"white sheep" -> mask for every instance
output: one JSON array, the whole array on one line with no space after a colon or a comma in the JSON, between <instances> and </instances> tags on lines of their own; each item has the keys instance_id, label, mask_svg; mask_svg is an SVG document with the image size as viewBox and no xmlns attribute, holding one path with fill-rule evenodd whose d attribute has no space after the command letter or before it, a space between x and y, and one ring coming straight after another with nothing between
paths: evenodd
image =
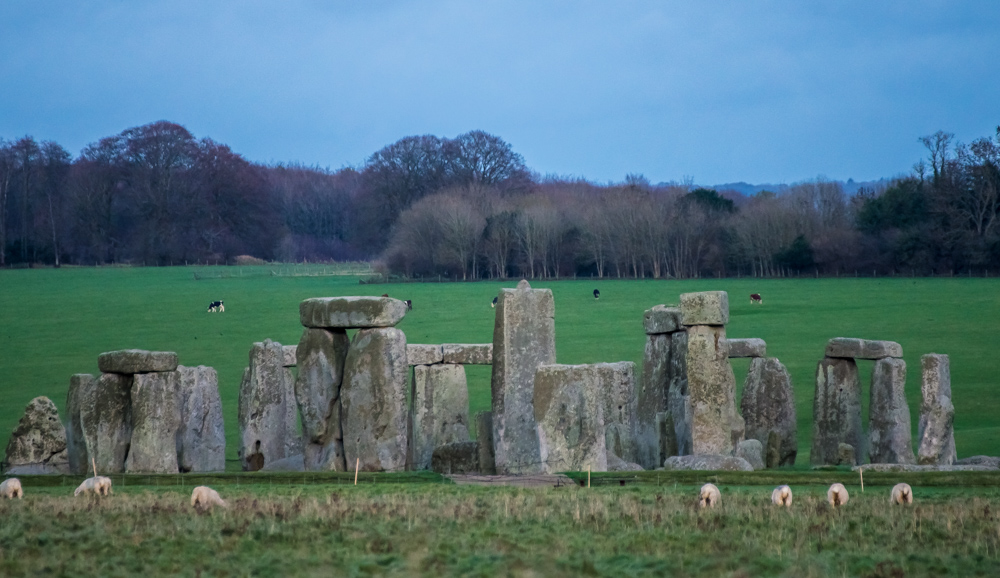
<instances>
[{"instance_id":1,"label":"white sheep","mask_svg":"<svg viewBox=\"0 0 1000 578\"><path fill-rule=\"evenodd\" d=\"M773 504L780 506L790 507L792 503L792 491L788 485L782 485L777 487L773 490L771 499L772 499Z\"/></svg>"},{"instance_id":2,"label":"white sheep","mask_svg":"<svg viewBox=\"0 0 1000 578\"><path fill-rule=\"evenodd\" d=\"M832 507L838 507L848 503L849 497L847 490L842 483L834 483L829 487L827 494L828 501Z\"/></svg>"},{"instance_id":3,"label":"white sheep","mask_svg":"<svg viewBox=\"0 0 1000 578\"><path fill-rule=\"evenodd\" d=\"M0 483L0 496L9 499L17 498L22 499L23 497L23 490L19 479L15 478L9 478Z\"/></svg>"},{"instance_id":4,"label":"white sheep","mask_svg":"<svg viewBox=\"0 0 1000 578\"><path fill-rule=\"evenodd\" d=\"M718 488L714 484L706 483L701 488L699 497L700 497L699 503L701 507L714 507L720 503L721 499L721 494Z\"/></svg>"},{"instance_id":5,"label":"white sheep","mask_svg":"<svg viewBox=\"0 0 1000 578\"><path fill-rule=\"evenodd\" d=\"M217 491L206 486L199 486L194 488L191 497L191 506L202 510L210 510L213 506L228 507L227 503L221 498Z\"/></svg>"},{"instance_id":6,"label":"white sheep","mask_svg":"<svg viewBox=\"0 0 1000 578\"><path fill-rule=\"evenodd\" d=\"M911 487L905 483L900 483L892 487L890 503L896 505L905 505L912 504L913 498Z\"/></svg>"},{"instance_id":7,"label":"white sheep","mask_svg":"<svg viewBox=\"0 0 1000 578\"><path fill-rule=\"evenodd\" d=\"M78 496L82 493L93 493L97 495L101 495L106 496L112 493L112 482L109 477L101 476L95 476L91 478L85 479L75 491L73 496Z\"/></svg>"}]
</instances>

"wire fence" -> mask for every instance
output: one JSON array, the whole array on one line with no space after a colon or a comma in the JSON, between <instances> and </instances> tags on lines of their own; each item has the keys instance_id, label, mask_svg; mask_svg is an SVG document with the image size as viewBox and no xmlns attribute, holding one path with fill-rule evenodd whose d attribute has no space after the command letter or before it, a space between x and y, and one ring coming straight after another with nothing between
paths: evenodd
<instances>
[{"instance_id":1,"label":"wire fence","mask_svg":"<svg viewBox=\"0 0 1000 578\"><path fill-rule=\"evenodd\" d=\"M320 277L353 276L364 277L373 275L373 269L369 262L360 262L322 263L315 264L307 263L280 263L260 265L206 267L192 272L194 280L233 279L271 277Z\"/></svg>"}]
</instances>

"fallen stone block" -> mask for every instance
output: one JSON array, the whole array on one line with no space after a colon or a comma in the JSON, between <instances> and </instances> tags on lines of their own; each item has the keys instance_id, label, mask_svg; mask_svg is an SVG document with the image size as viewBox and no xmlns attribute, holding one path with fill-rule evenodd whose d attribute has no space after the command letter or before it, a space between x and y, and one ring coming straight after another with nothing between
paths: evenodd
<instances>
[{"instance_id":1,"label":"fallen stone block","mask_svg":"<svg viewBox=\"0 0 1000 578\"><path fill-rule=\"evenodd\" d=\"M102 373L134 374L154 372L168 372L176 370L178 359L177 354L173 352L148 351L135 349L131 349L101 353L98 359L98 367Z\"/></svg>"},{"instance_id":2,"label":"fallen stone block","mask_svg":"<svg viewBox=\"0 0 1000 578\"><path fill-rule=\"evenodd\" d=\"M687 293L680 295L680 306L682 321L684 326L703 325L719 326L728 324L729 319L729 311L728 294L724 291L705 291L707 292Z\"/></svg>"},{"instance_id":3,"label":"fallen stone block","mask_svg":"<svg viewBox=\"0 0 1000 578\"><path fill-rule=\"evenodd\" d=\"M760 470L765 468L765 463L763 457L763 445L759 440L753 439L748 439L738 443L735 453L735 457L742 458L746 460L752 466L754 470Z\"/></svg>"},{"instance_id":4,"label":"fallen stone block","mask_svg":"<svg viewBox=\"0 0 1000 578\"><path fill-rule=\"evenodd\" d=\"M300 303L300 322L304 327L351 329L393 327L402 320L407 311L407 304L403 301L391 298L361 296L363 297L331 297L306 299Z\"/></svg>"},{"instance_id":5,"label":"fallen stone block","mask_svg":"<svg viewBox=\"0 0 1000 578\"><path fill-rule=\"evenodd\" d=\"M766 343L763 339L755 338L730 339L727 340L729 345L729 358L761 358L766 357Z\"/></svg>"},{"instance_id":6,"label":"fallen stone block","mask_svg":"<svg viewBox=\"0 0 1000 578\"><path fill-rule=\"evenodd\" d=\"M862 470L866 472L949 472L977 471L986 472L996 471L996 468L985 465L923 465L909 464L887 463L878 463L855 466L852 470L855 471Z\"/></svg>"},{"instance_id":7,"label":"fallen stone block","mask_svg":"<svg viewBox=\"0 0 1000 578\"><path fill-rule=\"evenodd\" d=\"M833 358L848 358L874 360L891 357L900 358L904 355L901 345L895 342L870 340L851 338L833 338L828 341L825 356Z\"/></svg>"},{"instance_id":8,"label":"fallen stone block","mask_svg":"<svg viewBox=\"0 0 1000 578\"><path fill-rule=\"evenodd\" d=\"M645 333L648 335L663 334L668 334L683 328L681 320L682 316L680 308L663 305L657 305L645 311L643 320Z\"/></svg>"},{"instance_id":9,"label":"fallen stone block","mask_svg":"<svg viewBox=\"0 0 1000 578\"><path fill-rule=\"evenodd\" d=\"M414 367L411 395L412 404L410 448L410 470L429 470L435 448L453 443L469 441L469 411L468 388L464 366L446 363L434 365Z\"/></svg>"},{"instance_id":10,"label":"fallen stone block","mask_svg":"<svg viewBox=\"0 0 1000 578\"><path fill-rule=\"evenodd\" d=\"M61 473L69 473L66 431L60 420L56 406L49 398L41 396L33 399L28 403L23 414L8 441L5 462L10 466L36 466L40 468L51 469Z\"/></svg>"},{"instance_id":11,"label":"fallen stone block","mask_svg":"<svg viewBox=\"0 0 1000 578\"><path fill-rule=\"evenodd\" d=\"M954 465L961 465L965 466L969 465L984 466L995 469L1000 469L1000 457L993 456L977 455L957 460Z\"/></svg>"},{"instance_id":12,"label":"fallen stone block","mask_svg":"<svg viewBox=\"0 0 1000 578\"><path fill-rule=\"evenodd\" d=\"M167 474L179 472L177 456L177 438L181 423L181 403L179 391L179 371L135 374L130 394L131 398L133 430L131 444L125 465L127 473L148 473Z\"/></svg>"},{"instance_id":13,"label":"fallen stone block","mask_svg":"<svg viewBox=\"0 0 1000 578\"><path fill-rule=\"evenodd\" d=\"M479 459L478 441L466 441L447 444L435 449L432 456L431 465L432 471L446 475L478 473Z\"/></svg>"},{"instance_id":14,"label":"fallen stone block","mask_svg":"<svg viewBox=\"0 0 1000 578\"><path fill-rule=\"evenodd\" d=\"M443 351L441 345L421 344L407 344L406 350L407 360L409 366L438 364L443 362Z\"/></svg>"},{"instance_id":15,"label":"fallen stone block","mask_svg":"<svg viewBox=\"0 0 1000 578\"><path fill-rule=\"evenodd\" d=\"M689 470L712 471L753 471L753 467L745 459L728 455L702 455L673 456L664 461L664 470Z\"/></svg>"},{"instance_id":16,"label":"fallen stone block","mask_svg":"<svg viewBox=\"0 0 1000 578\"><path fill-rule=\"evenodd\" d=\"M492 344L488 343L486 344L444 344L441 346L443 351L443 362L451 364L474 365L492 365L493 349Z\"/></svg>"}]
</instances>

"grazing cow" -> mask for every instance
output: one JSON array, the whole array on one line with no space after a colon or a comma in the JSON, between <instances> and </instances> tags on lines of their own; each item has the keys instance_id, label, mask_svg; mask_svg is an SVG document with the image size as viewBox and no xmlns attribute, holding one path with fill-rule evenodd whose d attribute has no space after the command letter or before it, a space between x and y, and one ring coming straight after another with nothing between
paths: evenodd
<instances>
[{"instance_id":1,"label":"grazing cow","mask_svg":"<svg viewBox=\"0 0 1000 578\"><path fill-rule=\"evenodd\" d=\"M412 300L405 300L406 306L407 306L407 310L412 310Z\"/></svg>"},{"instance_id":2,"label":"grazing cow","mask_svg":"<svg viewBox=\"0 0 1000 578\"><path fill-rule=\"evenodd\" d=\"M491 308L495 308L498 302L498 297L494 297L491 304Z\"/></svg>"},{"instance_id":3,"label":"grazing cow","mask_svg":"<svg viewBox=\"0 0 1000 578\"><path fill-rule=\"evenodd\" d=\"M597 289L596 288L593 292L594 297L595 299L599 299L600 297L600 291Z\"/></svg>"},{"instance_id":4,"label":"grazing cow","mask_svg":"<svg viewBox=\"0 0 1000 578\"><path fill-rule=\"evenodd\" d=\"M386 293L385 293L381 295L381 297L386 298L387 298L390 296Z\"/></svg>"},{"instance_id":5,"label":"grazing cow","mask_svg":"<svg viewBox=\"0 0 1000 578\"><path fill-rule=\"evenodd\" d=\"M208 312L225 312L224 306L224 302L220 300L220 301L212 301L208 307Z\"/></svg>"},{"instance_id":6,"label":"grazing cow","mask_svg":"<svg viewBox=\"0 0 1000 578\"><path fill-rule=\"evenodd\" d=\"M758 303L762 305L763 304L761 295L759 293L755 293L750 295L750 300L751 304Z\"/></svg>"}]
</instances>

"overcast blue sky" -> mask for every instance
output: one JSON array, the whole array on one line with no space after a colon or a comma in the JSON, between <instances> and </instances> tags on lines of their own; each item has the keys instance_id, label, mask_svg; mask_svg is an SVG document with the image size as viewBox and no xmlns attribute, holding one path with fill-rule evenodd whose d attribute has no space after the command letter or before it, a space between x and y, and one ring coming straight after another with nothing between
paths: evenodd
<instances>
[{"instance_id":1,"label":"overcast blue sky","mask_svg":"<svg viewBox=\"0 0 1000 578\"><path fill-rule=\"evenodd\" d=\"M816 177L865 180L904 173L925 154L917 138L943 128L964 142L994 134L1000 115L1000 1L693 1L689 2L387 1L93 1L1 0L0 5L0 137L56 140L75 155L88 143L131 127L165 119L182 124L198 137L213 137L254 162L294 162L333 168L362 164L374 150L413 133L449 137L478 128L505 138L538 173L579 176L596 181L621 181L627 173L641 173L655 183L692 177L697 183L788 183Z\"/></svg>"}]
</instances>

